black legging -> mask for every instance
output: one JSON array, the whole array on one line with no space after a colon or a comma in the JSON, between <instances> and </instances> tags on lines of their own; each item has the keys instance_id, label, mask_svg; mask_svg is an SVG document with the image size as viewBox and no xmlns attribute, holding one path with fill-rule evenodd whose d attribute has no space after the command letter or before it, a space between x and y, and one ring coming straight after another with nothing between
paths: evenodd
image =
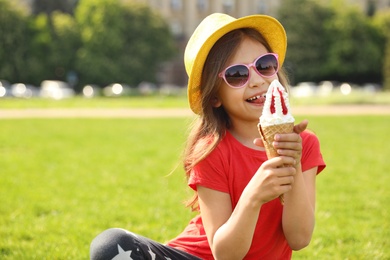
<instances>
[{"instance_id":1,"label":"black legging","mask_svg":"<svg viewBox=\"0 0 390 260\"><path fill-rule=\"evenodd\" d=\"M90 260L105 260L126 259L141 260L145 259L156 260L197 260L202 259L185 252L168 246L130 232L126 230L117 228L113 228L105 231L100 234L92 241L90 249Z\"/></svg>"}]
</instances>

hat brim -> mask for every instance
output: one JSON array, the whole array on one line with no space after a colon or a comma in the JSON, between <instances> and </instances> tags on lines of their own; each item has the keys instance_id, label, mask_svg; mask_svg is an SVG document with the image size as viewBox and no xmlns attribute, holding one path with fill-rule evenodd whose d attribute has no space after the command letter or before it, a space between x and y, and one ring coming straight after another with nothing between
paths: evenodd
<instances>
[{"instance_id":1,"label":"hat brim","mask_svg":"<svg viewBox=\"0 0 390 260\"><path fill-rule=\"evenodd\" d=\"M287 46L287 39L285 31L283 27L275 18L265 15L252 15L237 19L236 19L231 22L224 25L209 36L200 48L193 62L191 70L188 74L190 75L188 83L188 96L190 107L194 113L199 114L201 111L201 106L200 102L201 98L201 88L200 90L201 77L205 61L211 49L218 40L224 35L233 30L244 28L252 28L259 32L270 46L273 52L278 54L280 67L284 62Z\"/></svg>"}]
</instances>

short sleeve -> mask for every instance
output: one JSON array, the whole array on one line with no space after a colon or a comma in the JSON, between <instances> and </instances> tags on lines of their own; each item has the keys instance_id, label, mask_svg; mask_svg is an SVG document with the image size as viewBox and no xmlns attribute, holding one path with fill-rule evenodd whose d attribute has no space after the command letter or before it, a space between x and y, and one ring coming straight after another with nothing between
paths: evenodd
<instances>
[{"instance_id":1,"label":"short sleeve","mask_svg":"<svg viewBox=\"0 0 390 260\"><path fill-rule=\"evenodd\" d=\"M302 160L301 158L302 166L302 171L305 171L310 169L314 167L318 167L317 172L318 175L326 166L325 161L324 163L323 157L320 150L320 144L318 139L316 135L312 132L308 131L304 131L301 135L302 139L302 143L303 147L302 152Z\"/></svg>"},{"instance_id":2,"label":"short sleeve","mask_svg":"<svg viewBox=\"0 0 390 260\"><path fill-rule=\"evenodd\" d=\"M190 177L188 181L188 185L193 189L196 190L196 186L199 185L212 189L219 191L229 193L229 186L227 172L228 174L228 163L225 156L224 156L219 148L220 147L216 147L208 156L197 164L190 173Z\"/></svg>"}]
</instances>

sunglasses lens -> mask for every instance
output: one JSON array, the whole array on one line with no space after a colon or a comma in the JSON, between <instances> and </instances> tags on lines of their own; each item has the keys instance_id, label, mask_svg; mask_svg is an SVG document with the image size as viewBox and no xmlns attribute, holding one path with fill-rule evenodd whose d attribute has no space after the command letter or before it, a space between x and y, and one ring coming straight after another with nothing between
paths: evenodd
<instances>
[{"instance_id":1,"label":"sunglasses lens","mask_svg":"<svg viewBox=\"0 0 390 260\"><path fill-rule=\"evenodd\" d=\"M274 75L277 71L278 67L278 62L275 56L271 55L265 55L258 59L255 64L256 68L260 74L266 76L270 76Z\"/></svg>"},{"instance_id":2,"label":"sunglasses lens","mask_svg":"<svg viewBox=\"0 0 390 260\"><path fill-rule=\"evenodd\" d=\"M236 65L229 68L225 71L225 76L226 82L230 85L234 87L240 87L244 85L247 81L248 80L249 72L247 67L242 65Z\"/></svg>"}]
</instances>

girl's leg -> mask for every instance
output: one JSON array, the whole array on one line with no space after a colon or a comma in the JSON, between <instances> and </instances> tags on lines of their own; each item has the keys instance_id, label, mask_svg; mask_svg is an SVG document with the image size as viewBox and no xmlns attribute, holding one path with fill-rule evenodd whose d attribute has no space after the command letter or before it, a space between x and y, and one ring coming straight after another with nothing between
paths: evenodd
<instances>
[{"instance_id":1,"label":"girl's leg","mask_svg":"<svg viewBox=\"0 0 390 260\"><path fill-rule=\"evenodd\" d=\"M177 249L164 245L149 239L119 228L113 228L105 231L100 234L92 241L90 249L90 260L108 260L125 259L142 260L146 259L155 260L169 260L167 259L176 260L182 259L195 260L199 260L199 258Z\"/></svg>"}]
</instances>

